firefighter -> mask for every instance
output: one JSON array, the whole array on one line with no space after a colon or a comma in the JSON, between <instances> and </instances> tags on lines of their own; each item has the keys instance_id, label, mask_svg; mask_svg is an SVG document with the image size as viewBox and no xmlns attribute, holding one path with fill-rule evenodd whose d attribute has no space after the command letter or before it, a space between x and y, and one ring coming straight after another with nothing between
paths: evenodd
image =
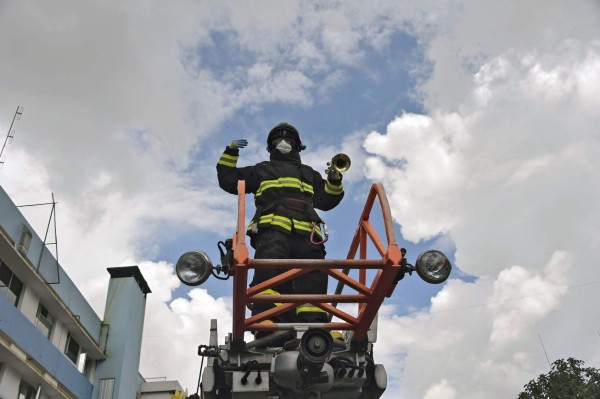
<instances>
[{"instance_id":1,"label":"firefighter","mask_svg":"<svg viewBox=\"0 0 600 399\"><path fill-rule=\"evenodd\" d=\"M221 188L232 194L237 194L237 180L245 180L246 192L253 193L256 210L247 232L250 237L251 245L255 250L255 259L324 259L326 252L323 243L325 239L320 227L322 221L315 209L327 211L338 205L343 198L342 175L337 171L333 171L325 179L316 171L301 162L300 152L307 147L302 143L298 130L289 123L282 122L273 127L267 136L267 150L270 154L270 160L246 167L237 167L240 148L247 146L247 139L234 140L226 148L217 164L218 181ZM326 294L328 277L324 272L314 270L271 289L261 292L261 294ZM294 312L286 312L267 322L291 323L295 322L324 323L328 321L328 314L320 308L308 305L299 305ZM256 269L251 287L282 273L285 269ZM256 303L252 307L253 316L277 305Z\"/></svg>"}]
</instances>

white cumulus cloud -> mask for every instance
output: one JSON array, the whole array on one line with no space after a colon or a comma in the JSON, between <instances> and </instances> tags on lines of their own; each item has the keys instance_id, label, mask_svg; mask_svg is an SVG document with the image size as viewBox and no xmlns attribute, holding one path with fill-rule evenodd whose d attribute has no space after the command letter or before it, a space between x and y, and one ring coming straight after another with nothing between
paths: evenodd
<instances>
[{"instance_id":1,"label":"white cumulus cloud","mask_svg":"<svg viewBox=\"0 0 600 399\"><path fill-rule=\"evenodd\" d=\"M384 354L385 365L394 364L388 374L395 376L393 390L407 398L434 397L515 397L526 382L548 369L542 339L550 359L572 356L598 368L600 358L596 350L598 317L589 310L589 303L598 299L594 292L600 278L594 267L598 241L600 178L597 96L590 96L590 91L599 90L600 41L589 35L591 16L582 16L582 26L575 27L576 19L566 19L554 29L547 25L547 37L516 43L527 28L518 25L506 36L491 36L491 30L499 28L497 24L483 24L471 14L479 12L480 17L489 16L495 5L465 2L457 18L468 26L448 24L446 28L464 40L453 43L446 36L432 39L430 56L436 63L433 76L422 86L426 113L402 113L387 126L386 132L370 132L362 144L371 157L367 162L367 177L385 182L393 214L405 238L415 242L444 234L455 242L457 266L478 278L472 283L451 281L432 299L430 309L402 317L384 313L379 325L395 334L379 334L390 354ZM556 33L568 29L570 34L563 39ZM590 1L579 11L592 10ZM474 34L475 24L484 34ZM529 1L524 11L536 5ZM560 17L551 11L549 19ZM506 18L504 9L497 19Z\"/></svg>"}]
</instances>

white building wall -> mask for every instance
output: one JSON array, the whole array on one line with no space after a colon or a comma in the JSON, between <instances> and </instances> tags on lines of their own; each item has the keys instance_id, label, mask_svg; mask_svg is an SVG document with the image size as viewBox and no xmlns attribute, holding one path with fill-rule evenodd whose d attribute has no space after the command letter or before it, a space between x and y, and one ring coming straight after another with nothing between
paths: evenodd
<instances>
[{"instance_id":1,"label":"white building wall","mask_svg":"<svg viewBox=\"0 0 600 399\"><path fill-rule=\"evenodd\" d=\"M65 335L64 331L64 327L62 322L58 320L55 320L55 323L51 337L51 343L56 347L62 350L64 347L61 348L60 344L63 339L62 336Z\"/></svg>"},{"instance_id":2,"label":"white building wall","mask_svg":"<svg viewBox=\"0 0 600 399\"><path fill-rule=\"evenodd\" d=\"M18 395L19 385L21 377L16 371L9 366L5 364L4 369L0 382L0 397L7 399L16 399Z\"/></svg>"},{"instance_id":3,"label":"white building wall","mask_svg":"<svg viewBox=\"0 0 600 399\"><path fill-rule=\"evenodd\" d=\"M35 325L37 311L39 304L39 297L34 293L32 289L29 285L25 285L24 290L22 294L19 306L19 309L23 315Z\"/></svg>"},{"instance_id":4,"label":"white building wall","mask_svg":"<svg viewBox=\"0 0 600 399\"><path fill-rule=\"evenodd\" d=\"M68 332L66 329L64 324L58 321L55 323L57 324L55 328L56 330L56 334L52 342L60 351L64 353L66 345L66 342L68 338Z\"/></svg>"}]
</instances>

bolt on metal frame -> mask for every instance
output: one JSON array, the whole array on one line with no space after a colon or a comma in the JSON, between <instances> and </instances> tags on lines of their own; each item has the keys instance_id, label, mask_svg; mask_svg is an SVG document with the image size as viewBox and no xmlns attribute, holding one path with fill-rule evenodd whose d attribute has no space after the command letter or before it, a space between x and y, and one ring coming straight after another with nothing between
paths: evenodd
<instances>
[{"instance_id":1,"label":"bolt on metal frame","mask_svg":"<svg viewBox=\"0 0 600 399\"><path fill-rule=\"evenodd\" d=\"M294 308L299 304L311 304L342 320L342 322L319 323L317 326L329 330L353 330L352 339L358 341L364 339L385 297L390 295L394 287L394 282L402 262L403 256L395 240L393 225L389 204L382 185L378 183L372 185L355 233L346 260L318 259L250 259L245 241L245 181L238 181L238 216L236 232L233 237L234 247L234 260L232 268L233 280L233 322L232 337L234 341L241 342L245 331L277 331L291 326L278 323L268 324L258 324L262 321ZM295 278L312 270L319 270L338 280L338 288L336 294L310 295L301 294L273 295L258 294L263 291ZM290 270L252 287L248 287L248 269L278 268ZM387 241L387 245L381 240L369 220L370 214L376 197L380 202ZM275 303L282 304L246 319L246 303ZM337 308L336 303L358 303L358 313L356 317ZM367 259L367 237L382 257L378 259ZM344 285L356 290L358 294L348 295L339 295ZM367 269L377 270L371 284L367 285ZM359 269L359 281L347 275L350 269ZM359 259L355 259L358 251Z\"/></svg>"}]
</instances>

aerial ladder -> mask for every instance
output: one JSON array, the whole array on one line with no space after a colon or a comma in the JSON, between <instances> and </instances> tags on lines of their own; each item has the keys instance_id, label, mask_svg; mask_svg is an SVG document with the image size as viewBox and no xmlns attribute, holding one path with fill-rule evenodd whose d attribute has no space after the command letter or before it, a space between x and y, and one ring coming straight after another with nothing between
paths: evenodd
<instances>
[{"instance_id":1,"label":"aerial ladder","mask_svg":"<svg viewBox=\"0 0 600 399\"><path fill-rule=\"evenodd\" d=\"M211 320L209 343L198 347L198 354L203 358L198 392L188 398L224 399L379 399L387 387L387 376L384 366L375 362L373 349L377 339L377 313L386 297L390 297L399 281L414 271L428 283L437 284L447 280L452 267L447 257L441 251L429 250L418 256L414 266L408 263L405 250L396 243L390 209L382 184L372 185L346 258L341 260L321 259L253 259L249 257L245 236L245 182L239 180L237 226L233 238L218 243L222 265L215 266L203 251L190 251L181 256L176 265L177 276L187 285L196 286L206 281L210 275L220 279L233 278L233 325L222 346L218 344L217 320ZM313 270L319 270L338 281L335 293L319 295L310 294L268 295L259 293ZM260 323L302 304L309 304L328 312L331 321L325 323ZM286 272L252 287L248 287L249 270L260 268L286 269ZM386 241L380 238L370 220L370 214L377 199L381 208ZM246 316L247 306L255 303L278 303L275 307L250 317ZM244 338L245 332L272 332L264 337L246 342ZM367 248L370 241L380 256L375 259L367 259ZM356 312L348 312L348 305L341 309L338 304L356 304ZM330 331L344 331L342 339L333 339ZM352 288L354 294L341 294L344 287Z\"/></svg>"}]
</instances>

